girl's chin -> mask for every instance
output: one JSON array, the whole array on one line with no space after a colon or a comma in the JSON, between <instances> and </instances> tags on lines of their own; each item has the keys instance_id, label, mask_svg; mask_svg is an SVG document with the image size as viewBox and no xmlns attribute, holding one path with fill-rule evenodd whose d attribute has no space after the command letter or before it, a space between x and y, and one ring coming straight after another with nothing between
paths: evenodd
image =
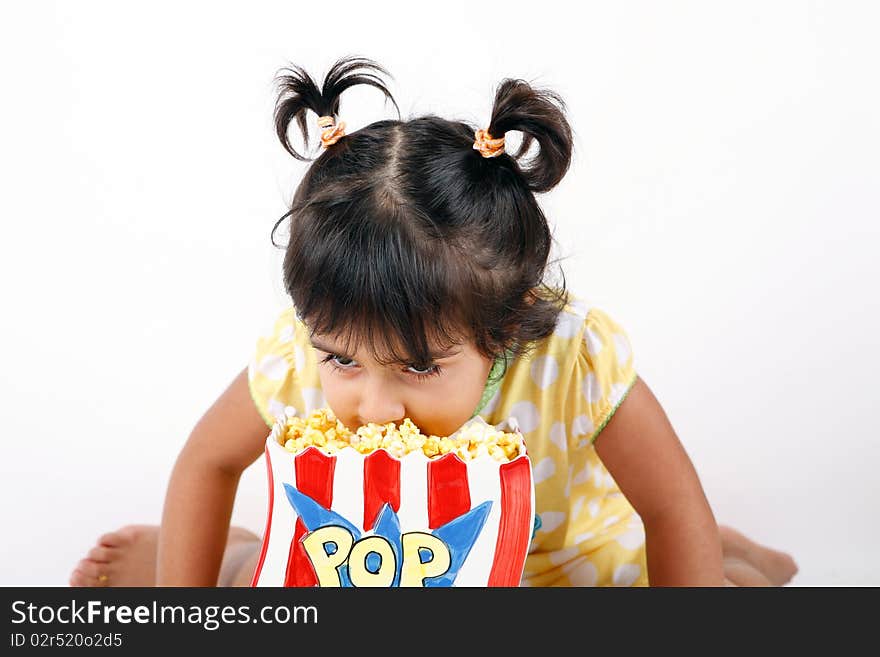
<instances>
[{"instance_id":1,"label":"girl's chin","mask_svg":"<svg viewBox=\"0 0 880 657\"><path fill-rule=\"evenodd\" d=\"M430 424L422 425L413 419L413 421L419 428L422 434L443 437L451 435L457 431L467 420L466 419L459 422L441 424Z\"/></svg>"}]
</instances>

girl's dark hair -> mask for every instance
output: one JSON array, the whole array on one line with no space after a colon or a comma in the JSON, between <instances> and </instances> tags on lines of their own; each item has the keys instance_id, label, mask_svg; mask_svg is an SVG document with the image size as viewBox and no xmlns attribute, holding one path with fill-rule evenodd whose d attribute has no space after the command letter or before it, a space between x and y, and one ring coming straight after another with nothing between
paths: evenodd
<instances>
[{"instance_id":1,"label":"girl's dark hair","mask_svg":"<svg viewBox=\"0 0 880 657\"><path fill-rule=\"evenodd\" d=\"M523 134L518 152L485 159L474 147L476 126L431 115L401 120L399 108L378 73L391 77L380 65L368 59L347 56L334 63L320 89L302 68L292 65L276 77L279 89L275 112L275 127L282 144L297 160L312 161L292 148L287 132L294 118L307 146L309 139L307 113L337 116L341 92L355 84L367 84L380 90L396 107L399 120L381 120L346 135L314 159L296 190L290 209L274 225L271 241L280 223L290 217L290 235L283 264L284 285L309 332L341 336L347 347L363 339L378 362L430 366L432 342L441 350L469 339L483 356L493 359L501 355L522 356L539 340L553 333L558 316L569 300L563 273L561 287L549 286L543 281L552 241L551 230L533 194L553 189L569 168L573 134L564 114L565 106L557 94L517 79L504 79L497 88L488 131L495 139L515 130ZM538 154L520 163L535 141Z\"/></svg>"}]
</instances>

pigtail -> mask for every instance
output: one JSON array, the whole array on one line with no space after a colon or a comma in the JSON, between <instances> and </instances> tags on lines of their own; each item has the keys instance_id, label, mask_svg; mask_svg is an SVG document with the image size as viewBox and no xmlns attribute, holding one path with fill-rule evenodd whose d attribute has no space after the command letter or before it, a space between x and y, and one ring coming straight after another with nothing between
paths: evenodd
<instances>
[{"instance_id":1,"label":"pigtail","mask_svg":"<svg viewBox=\"0 0 880 657\"><path fill-rule=\"evenodd\" d=\"M572 131L564 113L566 107L560 96L551 90L534 88L522 79L504 79L497 88L490 123L486 131L495 137L501 137L510 130L521 131L523 138L520 147L511 157L519 161L536 140L539 146L538 154L525 163L520 163L520 170L529 188L534 192L546 192L556 186L570 167L573 141Z\"/></svg>"},{"instance_id":2,"label":"pigtail","mask_svg":"<svg viewBox=\"0 0 880 657\"><path fill-rule=\"evenodd\" d=\"M338 117L341 93L349 87L359 84L365 84L379 89L394 106L400 117L400 110L382 79L370 70L392 77L383 67L369 59L354 57L343 57L335 63L327 74L320 89L304 69L294 64L280 71L287 73L277 75L275 79L278 87L278 96L275 107L274 117L276 133L284 148L295 158L301 161L312 161L294 149L288 137L288 131L291 121L295 120L303 137L303 142L307 147L309 139L307 111L311 110L317 117L326 116Z\"/></svg>"}]
</instances>

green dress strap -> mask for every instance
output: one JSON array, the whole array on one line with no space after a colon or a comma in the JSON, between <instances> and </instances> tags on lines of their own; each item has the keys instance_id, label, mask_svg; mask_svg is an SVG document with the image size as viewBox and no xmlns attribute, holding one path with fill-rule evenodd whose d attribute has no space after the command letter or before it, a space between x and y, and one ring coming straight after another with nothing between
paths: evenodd
<instances>
[{"instance_id":1,"label":"green dress strap","mask_svg":"<svg viewBox=\"0 0 880 657\"><path fill-rule=\"evenodd\" d=\"M509 350L495 359L489 373L485 387L479 403L471 418L472 419L478 415L493 397L500 386L503 379L502 373L504 369L505 360L512 357L513 351Z\"/></svg>"}]
</instances>

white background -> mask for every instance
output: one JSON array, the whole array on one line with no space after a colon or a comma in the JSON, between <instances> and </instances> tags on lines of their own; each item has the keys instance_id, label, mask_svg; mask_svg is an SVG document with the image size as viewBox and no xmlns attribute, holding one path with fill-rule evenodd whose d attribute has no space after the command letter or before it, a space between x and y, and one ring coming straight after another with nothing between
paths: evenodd
<instances>
[{"instance_id":1,"label":"white background","mask_svg":"<svg viewBox=\"0 0 880 657\"><path fill-rule=\"evenodd\" d=\"M569 287L609 312L630 334L638 371L660 400L699 471L717 520L794 555L801 569L793 585L880 585L877 397L879 165L878 6L870 2L618 2L554 3L301 3L287 2L4 3L0 20L0 186L2 321L0 388L2 535L1 585L66 585L70 570L102 533L128 523L158 523L170 467L196 421L250 358L256 340L287 302L281 281L281 252L268 239L304 169L282 150L273 132L274 74L292 61L321 78L338 56L356 54L376 59L392 72L391 89L406 117L430 112L485 125L496 85L505 77L521 77L563 95L576 136L573 166L561 185L540 199L554 229ZM233 521L261 533L266 506L264 464L260 459L243 476ZM341 115L352 131L394 113L377 91L361 87L343 95Z\"/></svg>"}]
</instances>

